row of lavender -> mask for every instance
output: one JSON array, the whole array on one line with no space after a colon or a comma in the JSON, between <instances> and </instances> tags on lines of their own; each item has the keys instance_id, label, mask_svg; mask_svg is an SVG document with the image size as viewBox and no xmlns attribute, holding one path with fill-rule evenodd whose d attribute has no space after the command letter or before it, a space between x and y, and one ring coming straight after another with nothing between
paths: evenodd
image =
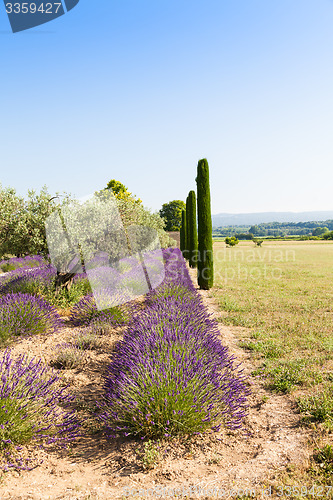
<instances>
[{"instance_id":1,"label":"row of lavender","mask_svg":"<svg viewBox=\"0 0 333 500\"><path fill-rule=\"evenodd\" d=\"M74 409L74 398L69 394L67 386L63 384L61 374L39 360L31 359L23 355L15 358L8 348L2 355L0 361L0 452L0 466L1 470L16 469L27 469L31 467L30 460L22 457L20 450L20 445L31 442L47 444L56 442L63 445L68 443L77 437L80 431L80 425ZM90 294L86 294L89 289L89 285L85 275L81 275L76 278L70 294L54 297L54 286L56 269L38 256L33 257L15 258L0 262L0 267L8 273L0 277L0 339L3 345L17 336L32 336L38 334L52 334L57 332L65 325L58 309L47 299L53 299L56 306L61 306L63 301L78 303L71 310L71 320L73 324L86 325L95 320L115 323L120 321L115 310L100 314ZM82 350L93 340L89 332L85 334L83 330L78 335L72 348L77 351L76 355L82 354ZM63 350L56 348L57 353L67 354ZM71 366L57 366L65 369Z\"/></svg>"},{"instance_id":2,"label":"row of lavender","mask_svg":"<svg viewBox=\"0 0 333 500\"><path fill-rule=\"evenodd\" d=\"M42 256L36 255L35 256L15 257L10 259L0 260L0 269L4 272L9 272L21 268L26 268L24 269L39 267L45 265L46 263L45 259Z\"/></svg>"},{"instance_id":3,"label":"row of lavender","mask_svg":"<svg viewBox=\"0 0 333 500\"><path fill-rule=\"evenodd\" d=\"M248 391L245 380L228 351L219 340L217 323L210 318L188 274L184 260L179 250L167 248L164 252L166 278L163 284L146 296L145 307L132 308L132 319L122 341L117 344L105 380L105 397L99 413L109 437L119 434L155 438L202 432L208 429L218 430L222 425L232 428L239 428L246 413ZM73 412L65 409L71 400L64 389L59 391L59 374L37 362L23 357L13 360L7 350L0 364L0 376L3 383L0 389L0 448L39 438L71 440L77 435L79 424ZM63 324L57 309L47 300L54 292L55 269L44 262L39 268L29 270L21 268L11 271L0 283L0 335L3 340L15 335L56 332ZM88 325L100 321L114 324L124 322L119 309L102 312L97 311L85 277L81 275L75 280L73 302L70 319L74 325Z\"/></svg>"},{"instance_id":4,"label":"row of lavender","mask_svg":"<svg viewBox=\"0 0 333 500\"><path fill-rule=\"evenodd\" d=\"M194 288L181 253L178 249L166 249L164 253L166 277L163 283L146 297L146 306L137 313L128 328L123 339L116 347L112 361L107 371L105 383L105 396L101 416L109 435L113 437L117 434L156 438L180 434L200 433L208 429L218 430L223 425L230 428L239 428L247 410L247 397L249 392L244 378L227 348L222 345L218 337L219 333L217 322L209 316L198 293Z\"/></svg>"},{"instance_id":5,"label":"row of lavender","mask_svg":"<svg viewBox=\"0 0 333 500\"><path fill-rule=\"evenodd\" d=\"M116 323L122 316L118 307L108 311L98 311L92 295L88 279L84 273L77 275L70 290L62 289L55 294L55 287L56 269L44 261L40 261L38 256L21 259L14 258L8 261L11 266L18 267L0 278L0 342L10 340L13 336L49 333L55 333L64 325L59 313L59 309L70 309L70 320L76 326L87 325L94 319ZM38 263L39 267L34 266Z\"/></svg>"}]
</instances>

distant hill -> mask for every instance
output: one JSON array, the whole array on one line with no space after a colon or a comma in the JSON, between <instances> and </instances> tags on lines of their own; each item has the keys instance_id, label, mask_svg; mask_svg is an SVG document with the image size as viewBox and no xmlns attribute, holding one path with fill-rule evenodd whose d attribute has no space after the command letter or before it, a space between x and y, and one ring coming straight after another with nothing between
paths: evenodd
<instances>
[{"instance_id":1,"label":"distant hill","mask_svg":"<svg viewBox=\"0 0 333 500\"><path fill-rule=\"evenodd\" d=\"M299 212L274 212L252 213L237 214L223 213L212 215L213 227L238 226L250 226L257 224L272 222L296 222L319 221L323 221L333 219L333 210L329 211Z\"/></svg>"}]
</instances>

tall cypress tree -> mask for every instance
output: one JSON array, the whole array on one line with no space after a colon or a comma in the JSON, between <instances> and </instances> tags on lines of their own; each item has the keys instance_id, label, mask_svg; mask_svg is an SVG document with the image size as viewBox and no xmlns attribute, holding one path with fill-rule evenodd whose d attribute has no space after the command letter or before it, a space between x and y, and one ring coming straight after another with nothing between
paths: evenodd
<instances>
[{"instance_id":1,"label":"tall cypress tree","mask_svg":"<svg viewBox=\"0 0 333 500\"><path fill-rule=\"evenodd\" d=\"M213 285L214 276L213 269L213 253L212 230L211 203L210 196L209 173L209 167L206 159L202 159L198 161L196 184L197 182L197 200L198 222L198 282L200 289L209 290Z\"/></svg>"},{"instance_id":2,"label":"tall cypress tree","mask_svg":"<svg viewBox=\"0 0 333 500\"><path fill-rule=\"evenodd\" d=\"M180 249L182 252L183 253L186 247L185 235L186 227L186 218L185 210L183 210L181 214L181 218L180 237Z\"/></svg>"},{"instance_id":3,"label":"tall cypress tree","mask_svg":"<svg viewBox=\"0 0 333 500\"><path fill-rule=\"evenodd\" d=\"M189 213L188 222L188 231L189 239L188 243L189 257L189 265L193 268L197 267L198 242L197 229L196 206L196 196L194 191L190 191L188 197L188 209Z\"/></svg>"},{"instance_id":4,"label":"tall cypress tree","mask_svg":"<svg viewBox=\"0 0 333 500\"><path fill-rule=\"evenodd\" d=\"M181 250L185 259L187 258L187 225L186 210L183 210L182 213L182 227L181 225L183 235L181 241ZM183 249L182 247L183 245Z\"/></svg>"},{"instance_id":5,"label":"tall cypress tree","mask_svg":"<svg viewBox=\"0 0 333 500\"><path fill-rule=\"evenodd\" d=\"M190 257L189 247L190 248L190 203L189 194L186 199L186 246L185 257L188 261Z\"/></svg>"}]
</instances>

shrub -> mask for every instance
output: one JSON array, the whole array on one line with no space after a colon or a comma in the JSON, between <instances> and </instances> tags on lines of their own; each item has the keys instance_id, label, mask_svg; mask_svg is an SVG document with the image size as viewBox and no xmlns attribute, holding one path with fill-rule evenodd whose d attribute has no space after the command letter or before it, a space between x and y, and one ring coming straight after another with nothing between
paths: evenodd
<instances>
[{"instance_id":1,"label":"shrub","mask_svg":"<svg viewBox=\"0 0 333 500\"><path fill-rule=\"evenodd\" d=\"M103 310L98 310L94 298L92 294L89 294L84 297L71 309L70 320L75 326L87 326L92 323L104 323L106 322L115 325L123 324L126 320L126 316L123 310L119 307L114 307Z\"/></svg>"},{"instance_id":2,"label":"shrub","mask_svg":"<svg viewBox=\"0 0 333 500\"><path fill-rule=\"evenodd\" d=\"M142 454L141 455L141 459L143 467L145 470L149 470L154 469L161 459L161 454L159 449L160 447L158 443L156 445L153 441L149 440L148 441L144 443L144 450Z\"/></svg>"},{"instance_id":3,"label":"shrub","mask_svg":"<svg viewBox=\"0 0 333 500\"><path fill-rule=\"evenodd\" d=\"M55 353L50 362L50 365L58 369L69 369L78 368L82 366L86 360L84 352L78 346L67 343L57 344L54 349Z\"/></svg>"},{"instance_id":4,"label":"shrub","mask_svg":"<svg viewBox=\"0 0 333 500\"><path fill-rule=\"evenodd\" d=\"M173 249L169 248L162 251L165 265L165 277L163 282L161 286L155 289L155 293L159 292L162 288L168 284L184 286L195 293L195 288L191 279L187 271L185 264L184 259L181 252L178 248Z\"/></svg>"},{"instance_id":5,"label":"shrub","mask_svg":"<svg viewBox=\"0 0 333 500\"><path fill-rule=\"evenodd\" d=\"M54 293L54 284L52 288L47 288L42 294L50 303L58 308L65 309L71 307L77 303L85 296L91 292L91 288L88 279L84 273L75 276L73 281L69 289L65 288L67 287L60 288Z\"/></svg>"},{"instance_id":6,"label":"shrub","mask_svg":"<svg viewBox=\"0 0 333 500\"><path fill-rule=\"evenodd\" d=\"M96 322L92 322L89 327L92 333L96 335L97 336L105 335L109 335L114 330L114 326L106 321L104 321L100 320Z\"/></svg>"},{"instance_id":7,"label":"shrub","mask_svg":"<svg viewBox=\"0 0 333 500\"><path fill-rule=\"evenodd\" d=\"M19 268L9 273L10 274L1 280L0 289L0 294L5 294L13 292L19 293L29 293L33 295L41 295L48 294L48 290L54 290L54 282L56 275L56 269L52 266L46 266L27 271L27 268Z\"/></svg>"},{"instance_id":8,"label":"shrub","mask_svg":"<svg viewBox=\"0 0 333 500\"><path fill-rule=\"evenodd\" d=\"M226 237L225 240L225 242L228 247L232 247L238 244L239 242L239 240L235 237Z\"/></svg>"},{"instance_id":9,"label":"shrub","mask_svg":"<svg viewBox=\"0 0 333 500\"><path fill-rule=\"evenodd\" d=\"M87 329L80 331L77 335L75 341L75 347L82 350L89 350L98 349L101 345L102 344L101 339L97 332L95 332L93 328L87 328Z\"/></svg>"},{"instance_id":10,"label":"shrub","mask_svg":"<svg viewBox=\"0 0 333 500\"><path fill-rule=\"evenodd\" d=\"M58 442L64 444L73 440L78 434L79 424L73 412L66 409L73 400L71 396L67 394L67 387L61 386L59 376L56 372L42 364L41 360L37 361L33 359L29 360L27 356L21 355L15 360L12 356L11 351L7 350L1 357L0 362L0 449L5 449L17 445L27 443L32 440L38 441L41 445Z\"/></svg>"},{"instance_id":11,"label":"shrub","mask_svg":"<svg viewBox=\"0 0 333 500\"><path fill-rule=\"evenodd\" d=\"M76 275L69 290L66 288L61 288L55 293L56 268L52 266L46 266L28 271L25 269L18 269L10 273L10 275L1 281L0 290L0 294L4 294L14 292L26 293L37 296L41 296L45 299L52 305L59 308L67 308L75 304L84 296L91 291L90 285L85 273Z\"/></svg>"},{"instance_id":12,"label":"shrub","mask_svg":"<svg viewBox=\"0 0 333 500\"><path fill-rule=\"evenodd\" d=\"M30 335L56 332L62 325L62 321L59 315L55 309L41 297L37 297L27 294L15 293L11 293L0 297L0 338L3 342L13 336L24 335Z\"/></svg>"},{"instance_id":13,"label":"shrub","mask_svg":"<svg viewBox=\"0 0 333 500\"><path fill-rule=\"evenodd\" d=\"M108 368L105 383L105 394L101 418L109 434L137 435L152 438L181 434L191 434L211 429L218 430L222 424L233 429L239 427L246 412L246 397L248 393L243 377L233 364L233 359L219 340L217 323L208 316L197 293L190 290L187 300L180 300L178 296L172 296L177 281L171 285L168 264L166 282L161 285L164 295L159 295L158 301L153 298L160 290L152 291L147 300L147 307L135 318L125 334L123 341L117 344L111 364ZM183 260L181 269L179 265L179 274L181 279L187 269ZM167 296L166 289L170 285L170 292Z\"/></svg>"},{"instance_id":14,"label":"shrub","mask_svg":"<svg viewBox=\"0 0 333 500\"><path fill-rule=\"evenodd\" d=\"M254 238L252 239L255 245L255 246L260 247L261 247L264 240L262 239Z\"/></svg>"}]
</instances>

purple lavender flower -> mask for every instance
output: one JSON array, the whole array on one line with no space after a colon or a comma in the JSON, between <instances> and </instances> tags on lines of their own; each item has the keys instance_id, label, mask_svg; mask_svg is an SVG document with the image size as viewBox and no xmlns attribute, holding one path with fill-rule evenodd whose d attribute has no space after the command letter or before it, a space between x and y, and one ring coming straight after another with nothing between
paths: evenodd
<instances>
[{"instance_id":1,"label":"purple lavender flower","mask_svg":"<svg viewBox=\"0 0 333 500\"><path fill-rule=\"evenodd\" d=\"M101 417L109 434L119 433L125 435L132 434L155 438L174 434L202 432L208 428L216 430L222 425L232 428L240 427L247 410L247 397L249 392L245 380L228 351L221 343L218 337L219 332L217 323L208 314L199 295L195 290L186 268L184 260L178 249L168 249L163 251L165 262L165 281L148 295L145 307L133 320L129 326L122 342L118 343L105 378L105 394Z\"/></svg>"},{"instance_id":2,"label":"purple lavender flower","mask_svg":"<svg viewBox=\"0 0 333 500\"><path fill-rule=\"evenodd\" d=\"M51 290L53 288L56 275L56 269L52 266L48 265L34 269L19 268L9 273L8 275L1 279L0 286L0 294L5 294L11 292L28 292L36 290L43 290L47 289Z\"/></svg>"},{"instance_id":3,"label":"purple lavender flower","mask_svg":"<svg viewBox=\"0 0 333 500\"><path fill-rule=\"evenodd\" d=\"M87 326L90 324L101 322L110 323L116 325L121 324L125 321L125 317L123 312L117 307L112 308L99 311L96 306L94 298L92 294L89 294L84 297L76 304L73 307L71 311L70 318L71 322L76 326Z\"/></svg>"},{"instance_id":4,"label":"purple lavender flower","mask_svg":"<svg viewBox=\"0 0 333 500\"><path fill-rule=\"evenodd\" d=\"M62 325L62 321L55 308L51 306L48 302L40 297L36 297L32 295L19 293L11 293L0 297L0 339L5 340L13 336L39 334L56 332Z\"/></svg>"},{"instance_id":5,"label":"purple lavender flower","mask_svg":"<svg viewBox=\"0 0 333 500\"><path fill-rule=\"evenodd\" d=\"M67 394L67 388L59 383L59 373L42 364L41 360L29 359L24 354L14 359L10 350L5 350L0 359L0 449L5 449L14 445L23 444L32 440L36 441L42 445L49 443L64 443L72 441L78 436L79 423L73 411L68 408L74 398Z\"/></svg>"},{"instance_id":6,"label":"purple lavender flower","mask_svg":"<svg viewBox=\"0 0 333 500\"><path fill-rule=\"evenodd\" d=\"M34 255L36 256L32 256L20 257L21 258L16 257L9 259L0 261L0 269L4 272L8 272L20 268L31 268L43 266L48 264L45 258L39 255Z\"/></svg>"}]
</instances>

